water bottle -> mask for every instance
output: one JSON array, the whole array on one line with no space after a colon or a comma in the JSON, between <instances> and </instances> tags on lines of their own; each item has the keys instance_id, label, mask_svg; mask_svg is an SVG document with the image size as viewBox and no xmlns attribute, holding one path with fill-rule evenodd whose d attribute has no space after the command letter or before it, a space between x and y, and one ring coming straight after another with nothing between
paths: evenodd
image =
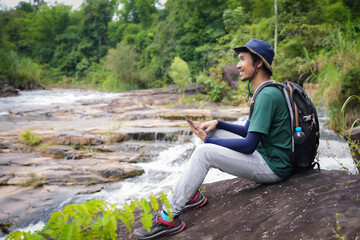
<instances>
[{"instance_id":1,"label":"water bottle","mask_svg":"<svg viewBox=\"0 0 360 240\"><path fill-rule=\"evenodd\" d=\"M296 127L294 135L294 140L295 144L302 144L306 139L305 133L303 132L301 127Z\"/></svg>"}]
</instances>

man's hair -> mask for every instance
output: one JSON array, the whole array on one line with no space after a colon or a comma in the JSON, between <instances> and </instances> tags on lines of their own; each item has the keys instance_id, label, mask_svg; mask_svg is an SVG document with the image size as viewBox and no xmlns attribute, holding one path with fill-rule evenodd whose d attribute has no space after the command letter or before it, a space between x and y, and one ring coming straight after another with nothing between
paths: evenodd
<instances>
[{"instance_id":1,"label":"man's hair","mask_svg":"<svg viewBox=\"0 0 360 240\"><path fill-rule=\"evenodd\" d=\"M261 58L257 55L246 49L245 49L241 52L246 52L250 54L252 58L253 62L253 63L254 68L256 64L260 59ZM271 76L272 74L270 70L264 65L266 64L263 64L262 68L267 74L267 75Z\"/></svg>"}]
</instances>

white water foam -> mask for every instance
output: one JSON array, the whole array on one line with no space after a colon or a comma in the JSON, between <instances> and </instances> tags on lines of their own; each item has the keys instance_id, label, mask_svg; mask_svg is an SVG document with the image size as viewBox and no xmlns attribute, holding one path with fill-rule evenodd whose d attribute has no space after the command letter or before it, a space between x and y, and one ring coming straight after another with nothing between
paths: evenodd
<instances>
[{"instance_id":1,"label":"white water foam","mask_svg":"<svg viewBox=\"0 0 360 240\"><path fill-rule=\"evenodd\" d=\"M41 90L25 91L21 91L18 96L8 97L4 98L0 98L0 115L8 115L9 111L13 111L13 109L24 108L29 109L47 106L66 105L70 105L76 102L89 102L94 101L100 99L105 100L121 96L121 93L108 93L96 91L74 90L69 90L55 89L53 90Z\"/></svg>"}]
</instances>

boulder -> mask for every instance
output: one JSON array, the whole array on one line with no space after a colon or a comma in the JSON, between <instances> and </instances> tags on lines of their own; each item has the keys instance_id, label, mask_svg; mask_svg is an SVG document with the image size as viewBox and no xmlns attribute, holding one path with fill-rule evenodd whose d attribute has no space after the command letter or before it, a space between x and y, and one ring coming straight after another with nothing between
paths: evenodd
<instances>
[{"instance_id":1,"label":"boulder","mask_svg":"<svg viewBox=\"0 0 360 240\"><path fill-rule=\"evenodd\" d=\"M0 93L0 97L4 97L17 96L19 94L19 90L9 85L3 85L2 87L1 85Z\"/></svg>"},{"instance_id":2,"label":"boulder","mask_svg":"<svg viewBox=\"0 0 360 240\"><path fill-rule=\"evenodd\" d=\"M140 167L127 163L113 163L111 164L105 164L107 165L102 164L96 165L92 167L92 171L94 171L94 172L102 177L113 180L121 180L138 176L144 173L144 170Z\"/></svg>"},{"instance_id":3,"label":"boulder","mask_svg":"<svg viewBox=\"0 0 360 240\"><path fill-rule=\"evenodd\" d=\"M204 207L181 215L181 219L187 224L185 230L175 235L166 237L166 239L245 239L249 240L268 239L278 240L297 239L340 239L335 236L335 232L347 239L360 239L360 226L359 222L360 210L360 180L359 175L350 175L344 171L329 171L323 170L319 173L299 174L278 184L262 185L246 180L238 178L205 185L205 194L208 198L208 204ZM128 239L129 233L124 225L120 224L120 239ZM138 218L133 229L142 226ZM341 229L337 230L339 225Z\"/></svg>"},{"instance_id":4,"label":"boulder","mask_svg":"<svg viewBox=\"0 0 360 240\"><path fill-rule=\"evenodd\" d=\"M187 87L185 89L185 93L188 94L196 94L198 93L205 94L208 92L205 89L204 85L199 83L194 83L187 85Z\"/></svg>"},{"instance_id":5,"label":"boulder","mask_svg":"<svg viewBox=\"0 0 360 240\"><path fill-rule=\"evenodd\" d=\"M356 127L351 130L350 138L352 141L356 141L360 142L360 126ZM344 133L344 136L347 138L350 132L350 130L346 130Z\"/></svg>"},{"instance_id":6,"label":"boulder","mask_svg":"<svg viewBox=\"0 0 360 240\"><path fill-rule=\"evenodd\" d=\"M239 75L240 71L239 70L236 66L237 65L230 65L222 67L223 73L223 78L222 80L228 84L233 90L237 90L239 81Z\"/></svg>"},{"instance_id":7,"label":"boulder","mask_svg":"<svg viewBox=\"0 0 360 240\"><path fill-rule=\"evenodd\" d=\"M45 154L53 158L57 159L61 159L66 158L69 154L73 152L74 150L71 146L63 145L53 145L55 146L51 146L47 147L46 151L42 153Z\"/></svg>"}]
</instances>

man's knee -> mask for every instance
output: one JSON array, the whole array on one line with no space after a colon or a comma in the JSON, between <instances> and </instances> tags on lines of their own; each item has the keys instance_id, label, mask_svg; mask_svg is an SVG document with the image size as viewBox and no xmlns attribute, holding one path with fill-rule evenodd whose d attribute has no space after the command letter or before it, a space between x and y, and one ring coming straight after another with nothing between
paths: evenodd
<instances>
[{"instance_id":1,"label":"man's knee","mask_svg":"<svg viewBox=\"0 0 360 240\"><path fill-rule=\"evenodd\" d=\"M209 144L201 144L197 146L196 147L193 153L193 154L202 155L207 152L208 152L209 148Z\"/></svg>"}]
</instances>

